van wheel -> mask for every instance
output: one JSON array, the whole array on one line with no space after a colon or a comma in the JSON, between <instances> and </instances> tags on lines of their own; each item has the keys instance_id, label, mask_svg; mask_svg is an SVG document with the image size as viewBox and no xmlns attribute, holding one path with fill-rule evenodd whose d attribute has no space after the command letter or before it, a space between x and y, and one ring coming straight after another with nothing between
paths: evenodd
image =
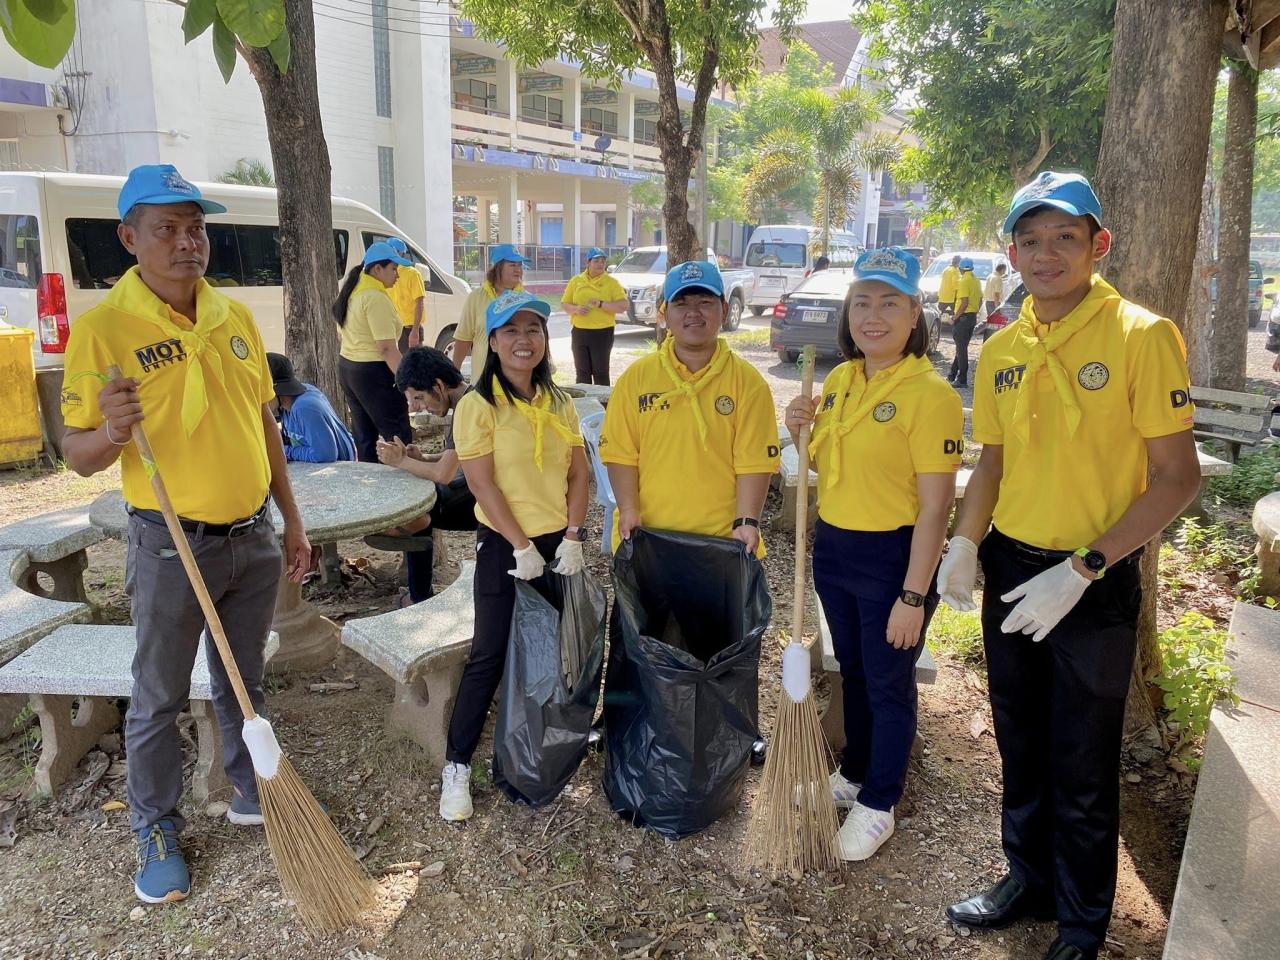
<instances>
[{"instance_id":1,"label":"van wheel","mask_svg":"<svg viewBox=\"0 0 1280 960\"><path fill-rule=\"evenodd\" d=\"M732 332L737 330L740 326L742 320L743 310L743 303L741 298L736 295L732 295L729 301L729 310L723 328L725 332Z\"/></svg>"},{"instance_id":2,"label":"van wheel","mask_svg":"<svg viewBox=\"0 0 1280 960\"><path fill-rule=\"evenodd\" d=\"M765 307L753 305L750 309L752 313L755 317L759 317L763 315L765 311Z\"/></svg>"},{"instance_id":3,"label":"van wheel","mask_svg":"<svg viewBox=\"0 0 1280 960\"><path fill-rule=\"evenodd\" d=\"M798 350L785 348L780 348L776 351L779 361L785 364L797 364L800 355Z\"/></svg>"},{"instance_id":4,"label":"van wheel","mask_svg":"<svg viewBox=\"0 0 1280 960\"><path fill-rule=\"evenodd\" d=\"M456 326L450 325L441 331L435 343L435 347L442 352L452 361L453 359L453 343Z\"/></svg>"}]
</instances>

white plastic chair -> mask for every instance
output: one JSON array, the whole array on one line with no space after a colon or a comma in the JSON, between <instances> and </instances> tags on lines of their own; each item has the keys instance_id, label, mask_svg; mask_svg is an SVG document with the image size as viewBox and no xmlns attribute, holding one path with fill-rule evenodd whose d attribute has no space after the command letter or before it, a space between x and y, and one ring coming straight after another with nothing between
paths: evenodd
<instances>
[{"instance_id":1,"label":"white plastic chair","mask_svg":"<svg viewBox=\"0 0 1280 960\"><path fill-rule=\"evenodd\" d=\"M611 554L612 525L616 504L606 468L599 457L599 447L604 415L604 410L590 414L580 420L580 424L588 459L596 481L596 501L603 509L604 516L603 520L600 547L601 553L606 556Z\"/></svg>"}]
</instances>

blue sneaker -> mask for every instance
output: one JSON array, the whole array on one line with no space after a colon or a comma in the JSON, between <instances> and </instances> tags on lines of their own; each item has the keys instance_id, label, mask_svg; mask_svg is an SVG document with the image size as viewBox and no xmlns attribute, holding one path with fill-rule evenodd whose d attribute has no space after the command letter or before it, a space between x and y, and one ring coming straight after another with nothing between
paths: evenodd
<instances>
[{"instance_id":1,"label":"blue sneaker","mask_svg":"<svg viewBox=\"0 0 1280 960\"><path fill-rule=\"evenodd\" d=\"M241 825L262 825L264 821L259 801L250 799L244 796L237 789L233 794L226 815L228 820L234 824Z\"/></svg>"},{"instance_id":2,"label":"blue sneaker","mask_svg":"<svg viewBox=\"0 0 1280 960\"><path fill-rule=\"evenodd\" d=\"M178 845L178 832L171 820L166 818L159 821L145 832L138 835L137 870L135 877L135 894L143 903L156 904L179 901L186 898L190 891L190 877L187 866Z\"/></svg>"}]
</instances>

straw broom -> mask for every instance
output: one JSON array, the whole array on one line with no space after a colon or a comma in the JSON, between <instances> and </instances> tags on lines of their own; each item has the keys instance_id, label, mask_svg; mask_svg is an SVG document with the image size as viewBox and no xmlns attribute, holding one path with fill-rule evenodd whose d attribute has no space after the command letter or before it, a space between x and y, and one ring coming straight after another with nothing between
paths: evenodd
<instances>
[{"instance_id":1,"label":"straw broom","mask_svg":"<svg viewBox=\"0 0 1280 960\"><path fill-rule=\"evenodd\" d=\"M747 862L778 874L835 868L838 862L835 838L838 830L837 814L829 784L829 750L821 727L810 679L811 664L809 647L804 643L804 621L808 512L807 479L809 471L809 426L802 427L798 441L799 473L796 506L796 529L792 635L783 655L780 697L769 751L747 834ZM807 398L812 395L815 348L811 345L804 347L802 358L802 395Z\"/></svg>"},{"instance_id":2,"label":"straw broom","mask_svg":"<svg viewBox=\"0 0 1280 960\"><path fill-rule=\"evenodd\" d=\"M279 874L283 891L293 900L306 927L316 931L331 931L350 925L375 904L375 887L328 817L282 753L269 722L254 710L218 615L171 502L141 423L134 423L131 432L187 576L196 595L244 717L243 736L252 758L269 847ZM108 374L113 381L122 378L120 367L112 365Z\"/></svg>"}]
</instances>

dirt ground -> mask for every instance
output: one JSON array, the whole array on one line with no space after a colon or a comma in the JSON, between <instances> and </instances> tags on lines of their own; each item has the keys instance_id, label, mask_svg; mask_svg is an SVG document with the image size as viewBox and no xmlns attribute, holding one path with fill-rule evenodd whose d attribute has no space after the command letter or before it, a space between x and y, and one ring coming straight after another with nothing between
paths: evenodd
<instances>
[{"instance_id":1,"label":"dirt ground","mask_svg":"<svg viewBox=\"0 0 1280 960\"><path fill-rule=\"evenodd\" d=\"M744 867L741 847L760 771L753 769L736 811L699 835L674 843L627 824L610 811L600 785L602 759L592 753L558 801L539 811L516 807L492 786L486 767L492 742L487 732L474 765L475 818L461 826L438 819L439 771L415 744L390 738L381 725L393 686L383 674L346 650L329 670L283 678L269 687L269 706L283 749L384 889L384 910L376 928L312 940L282 896L262 834L184 806L191 820L182 840L194 880L192 897L179 905L141 909L132 894L133 847L125 811L103 812L108 800L126 800L120 737L108 735L60 795L43 803L22 799L38 749L30 726L0 744L0 808L13 804L17 843L0 851L0 958L341 958L349 960L463 956L481 958L888 958L1037 960L1054 936L1051 924L1027 924L983 936L951 927L941 916L945 905L995 881L1004 869L998 841L1000 773L982 667L940 654L937 684L920 688L921 755L913 759L894 837L867 863L798 879L765 878ZM1108 942L1111 957L1160 957L1194 785L1158 759L1144 766L1126 758L1123 786L1119 892ZM398 558L353 541L339 545L348 562L364 558L363 573L339 587L309 586L310 595L335 621L390 608L399 576ZM70 474L0 473L0 523L89 499L118 482L113 472L87 482ZM92 548L86 581L101 622L128 622L121 544L108 542ZM1205 581L1184 586L1165 616L1192 605L1219 619L1230 613L1225 588ZM782 625L793 575L785 536L774 533L767 569ZM743 351L770 379L780 409L794 394L799 377L763 350ZM771 630L761 670L761 723L768 729L774 713L780 647ZM349 680L356 688L334 693L310 692L312 682ZM455 561L471 548L467 534L448 534L449 553ZM593 554L592 572L607 583L605 560ZM768 512L775 515L781 502L771 493ZM599 530L598 507L589 520Z\"/></svg>"}]
</instances>

